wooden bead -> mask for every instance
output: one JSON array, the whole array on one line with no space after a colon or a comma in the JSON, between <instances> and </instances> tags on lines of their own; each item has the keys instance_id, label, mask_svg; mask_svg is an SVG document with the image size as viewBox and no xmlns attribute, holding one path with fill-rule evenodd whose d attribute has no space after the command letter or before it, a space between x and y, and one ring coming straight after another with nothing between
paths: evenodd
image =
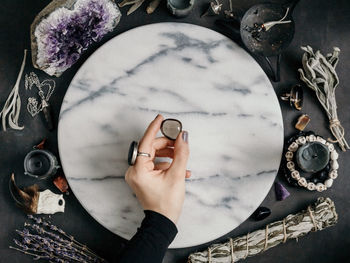
<instances>
[{"instance_id":1,"label":"wooden bead","mask_svg":"<svg viewBox=\"0 0 350 263\"><path fill-rule=\"evenodd\" d=\"M324 144L326 144L327 141L321 137L319 136L317 136L316 140L321 143Z\"/></svg>"},{"instance_id":2,"label":"wooden bead","mask_svg":"<svg viewBox=\"0 0 350 263\"><path fill-rule=\"evenodd\" d=\"M299 171L295 170L291 173L291 177L296 180L299 180L300 179L300 175Z\"/></svg>"},{"instance_id":3,"label":"wooden bead","mask_svg":"<svg viewBox=\"0 0 350 263\"><path fill-rule=\"evenodd\" d=\"M288 148L289 151L295 152L298 148L299 147L297 143L295 142L293 142Z\"/></svg>"},{"instance_id":4,"label":"wooden bead","mask_svg":"<svg viewBox=\"0 0 350 263\"><path fill-rule=\"evenodd\" d=\"M316 186L316 190L319 192L321 192L325 190L326 188L324 184L320 183L319 182Z\"/></svg>"},{"instance_id":5,"label":"wooden bead","mask_svg":"<svg viewBox=\"0 0 350 263\"><path fill-rule=\"evenodd\" d=\"M329 178L333 179L333 180L337 178L338 177L338 173L337 170L331 170L329 174Z\"/></svg>"},{"instance_id":6,"label":"wooden bead","mask_svg":"<svg viewBox=\"0 0 350 263\"><path fill-rule=\"evenodd\" d=\"M329 188L331 187L333 183L333 179L327 179L324 184L325 184L326 187Z\"/></svg>"},{"instance_id":7,"label":"wooden bead","mask_svg":"<svg viewBox=\"0 0 350 263\"><path fill-rule=\"evenodd\" d=\"M331 167L333 170L337 170L339 167L338 161L336 160L332 160L331 163Z\"/></svg>"},{"instance_id":8,"label":"wooden bead","mask_svg":"<svg viewBox=\"0 0 350 263\"><path fill-rule=\"evenodd\" d=\"M316 185L314 183L310 182L307 184L307 189L311 191L315 190L316 189Z\"/></svg>"},{"instance_id":9,"label":"wooden bead","mask_svg":"<svg viewBox=\"0 0 350 263\"><path fill-rule=\"evenodd\" d=\"M288 162L287 163L287 167L290 171L294 171L295 170L295 166L294 162L290 161Z\"/></svg>"},{"instance_id":10,"label":"wooden bead","mask_svg":"<svg viewBox=\"0 0 350 263\"><path fill-rule=\"evenodd\" d=\"M334 145L332 144L328 144L330 145L327 145L329 149L331 152L334 151L335 151Z\"/></svg>"},{"instance_id":11,"label":"wooden bead","mask_svg":"<svg viewBox=\"0 0 350 263\"><path fill-rule=\"evenodd\" d=\"M301 136L297 139L297 143L300 145L304 145L306 142L306 138L303 136Z\"/></svg>"},{"instance_id":12,"label":"wooden bead","mask_svg":"<svg viewBox=\"0 0 350 263\"><path fill-rule=\"evenodd\" d=\"M302 177L298 180L298 184L301 186L306 187L307 186L307 182L305 178L303 177Z\"/></svg>"},{"instance_id":13,"label":"wooden bead","mask_svg":"<svg viewBox=\"0 0 350 263\"><path fill-rule=\"evenodd\" d=\"M339 156L337 152L336 151L332 151L330 157L331 155L331 160L337 160Z\"/></svg>"},{"instance_id":14,"label":"wooden bead","mask_svg":"<svg viewBox=\"0 0 350 263\"><path fill-rule=\"evenodd\" d=\"M287 151L285 155L285 156L287 160L287 161L291 161L293 158L293 154L294 156L293 152L289 151Z\"/></svg>"}]
</instances>

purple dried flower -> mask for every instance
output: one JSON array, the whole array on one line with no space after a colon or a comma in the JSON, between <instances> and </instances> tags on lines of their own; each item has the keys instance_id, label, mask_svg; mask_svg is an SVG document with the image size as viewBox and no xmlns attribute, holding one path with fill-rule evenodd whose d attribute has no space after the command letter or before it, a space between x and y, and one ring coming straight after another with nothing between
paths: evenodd
<instances>
[{"instance_id":1,"label":"purple dried flower","mask_svg":"<svg viewBox=\"0 0 350 263\"><path fill-rule=\"evenodd\" d=\"M14 242L17 246L22 247L22 243L17 240L18 239L13 239Z\"/></svg>"},{"instance_id":2,"label":"purple dried flower","mask_svg":"<svg viewBox=\"0 0 350 263\"><path fill-rule=\"evenodd\" d=\"M50 229L56 231L59 229L54 225L50 225Z\"/></svg>"},{"instance_id":3,"label":"purple dried flower","mask_svg":"<svg viewBox=\"0 0 350 263\"><path fill-rule=\"evenodd\" d=\"M26 244L30 244L31 242L30 238L26 236L24 237L23 238L23 242Z\"/></svg>"},{"instance_id":4,"label":"purple dried flower","mask_svg":"<svg viewBox=\"0 0 350 263\"><path fill-rule=\"evenodd\" d=\"M19 247L9 247L11 248L25 253L34 257L34 260L43 259L50 259L50 262L54 262L69 263L73 261L90 263L93 262L107 262L98 256L84 245L74 240L74 237L66 234L63 230L53 225L47 223L41 218L37 218L31 217L34 221L42 225L48 225L50 229L53 229L68 239L65 239L54 233L48 231L36 224L25 223L25 226L29 226L29 229L25 228L23 231L15 230L22 237L21 241L14 239L14 243ZM34 231L39 234L34 234L30 233L30 229Z\"/></svg>"},{"instance_id":5,"label":"purple dried flower","mask_svg":"<svg viewBox=\"0 0 350 263\"><path fill-rule=\"evenodd\" d=\"M35 30L35 35L37 39L38 49L36 62L38 66L50 75L54 75L58 76L76 62L84 51L94 42L100 41L102 37L113 29L119 21L121 15L119 9L113 1L109 0L76 0L74 8L72 12L64 8L57 9L41 22L37 26Z\"/></svg>"}]
</instances>

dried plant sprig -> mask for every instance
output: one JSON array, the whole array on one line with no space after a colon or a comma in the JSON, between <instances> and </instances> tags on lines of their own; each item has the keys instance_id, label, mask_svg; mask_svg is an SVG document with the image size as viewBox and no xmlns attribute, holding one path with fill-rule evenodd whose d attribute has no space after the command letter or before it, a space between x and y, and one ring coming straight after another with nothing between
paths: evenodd
<instances>
[{"instance_id":1,"label":"dried plant sprig","mask_svg":"<svg viewBox=\"0 0 350 263\"><path fill-rule=\"evenodd\" d=\"M15 244L25 251L30 251L38 253L42 253L47 256L48 256L52 259L58 258L65 259L69 260L69 262L73 261L80 262L95 262L94 258L92 258L79 251L76 253L72 253L78 251L71 251L70 247L66 245L61 244L49 238L33 234L30 234L28 230L20 231L16 230L18 234L23 237L22 243L17 240L14 240Z\"/></svg>"},{"instance_id":2,"label":"dried plant sprig","mask_svg":"<svg viewBox=\"0 0 350 263\"><path fill-rule=\"evenodd\" d=\"M339 83L339 79L335 70L337 63L338 63L340 50L337 46L333 48L333 53L327 54L327 56L322 55L319 50L315 52L313 50L310 46L300 48L305 51L302 58L303 69L298 69L301 80L305 82L308 87L315 91L317 97L320 103L326 112L329 119L330 124L329 128L336 140L328 140L334 143L337 142L342 150L345 151L350 148L344 136L345 132L343 127L340 122L337 115L337 106L336 102L335 91Z\"/></svg>"},{"instance_id":3,"label":"dried plant sprig","mask_svg":"<svg viewBox=\"0 0 350 263\"><path fill-rule=\"evenodd\" d=\"M46 231L42 229L37 225L29 225L29 227L32 227L37 233L40 229L40 233L44 235L53 236L54 240L48 237L42 237L38 235L29 234L28 229L26 233L16 230L18 234L22 236L25 244L28 245L30 244L36 248L39 249L41 244L47 245L47 249L52 253L56 251L57 249L58 253L63 252L69 253L70 252L75 252L78 257L85 257L89 260L93 261L95 257L94 255L86 254L84 253L87 251L84 251L79 248L74 247L74 245L72 245L70 241L67 241L54 234L53 235L49 232ZM70 257L70 259L75 259L74 257ZM70 249L66 249L68 245ZM16 242L15 243L18 245Z\"/></svg>"},{"instance_id":4,"label":"dried plant sprig","mask_svg":"<svg viewBox=\"0 0 350 263\"><path fill-rule=\"evenodd\" d=\"M55 235L54 233L47 231L46 230L35 225L32 225L32 228L37 231L41 232L42 234L46 234L51 236L55 238L61 242L67 242L78 248L87 252L96 257L99 257L93 251L89 249L86 245L82 244L76 240L73 236L66 234L63 230L52 224L48 222L43 220L44 219L37 217L32 216L34 215L28 215L28 218L31 219L38 224L47 227L51 230L56 232L62 235L69 240L65 240L58 235ZM25 227L27 224L29 227L30 223L25 223ZM103 260L102 257L101 260Z\"/></svg>"},{"instance_id":5,"label":"dried plant sprig","mask_svg":"<svg viewBox=\"0 0 350 263\"><path fill-rule=\"evenodd\" d=\"M75 240L73 236L69 235L61 229L43 219L30 215L27 217L35 222L35 224L25 223L25 227L22 231L16 230L17 234L21 237L21 240L13 239L16 246L10 246L11 249L14 249L28 255L33 256L33 260L45 259L50 262L63 263L79 262L90 263L107 263L107 261L100 257L85 245Z\"/></svg>"},{"instance_id":6,"label":"dried plant sprig","mask_svg":"<svg viewBox=\"0 0 350 263\"><path fill-rule=\"evenodd\" d=\"M124 0L118 4L119 7L123 7L128 5L132 5L127 12L127 15L129 15L136 11L145 1L146 0ZM150 14L154 12L159 5L161 1L162 0L152 0L149 4L146 10L147 14Z\"/></svg>"},{"instance_id":7,"label":"dried plant sprig","mask_svg":"<svg viewBox=\"0 0 350 263\"><path fill-rule=\"evenodd\" d=\"M224 243L211 245L207 250L191 254L188 259L188 263L232 263L261 253L266 250L285 242L290 239L297 239L305 235L312 231L319 231L336 224L338 219L334 203L331 199L320 197L315 204L308 206L308 208L296 214L291 214L282 220L269 224L264 228L242 236L234 238L230 238L228 242Z\"/></svg>"},{"instance_id":8,"label":"dried plant sprig","mask_svg":"<svg viewBox=\"0 0 350 263\"><path fill-rule=\"evenodd\" d=\"M3 108L0 113L0 116L3 130L6 131L6 129L7 121L10 128L18 130L22 130L25 126L19 126L18 122L21 106L21 101L19 93L19 86L24 69L26 60L27 51L25 48L24 53L24 55L20 70L15 84L7 99Z\"/></svg>"}]
</instances>

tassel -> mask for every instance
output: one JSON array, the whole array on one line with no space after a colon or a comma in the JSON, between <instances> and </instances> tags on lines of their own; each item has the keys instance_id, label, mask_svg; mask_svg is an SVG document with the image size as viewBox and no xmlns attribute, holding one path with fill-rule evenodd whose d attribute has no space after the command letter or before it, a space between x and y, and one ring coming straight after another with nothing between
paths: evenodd
<instances>
[{"instance_id":1,"label":"tassel","mask_svg":"<svg viewBox=\"0 0 350 263\"><path fill-rule=\"evenodd\" d=\"M39 188L37 184L28 187L23 190L22 190L16 185L15 181L14 174L12 174L10 180L9 186L10 192L13 198L17 205L21 208L28 214L35 214L37 210L39 197Z\"/></svg>"}]
</instances>

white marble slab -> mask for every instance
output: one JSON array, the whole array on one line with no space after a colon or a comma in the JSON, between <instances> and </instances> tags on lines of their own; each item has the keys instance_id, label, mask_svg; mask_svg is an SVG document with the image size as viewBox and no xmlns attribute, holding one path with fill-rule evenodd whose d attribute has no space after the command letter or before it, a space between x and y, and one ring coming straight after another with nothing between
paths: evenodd
<instances>
[{"instance_id":1,"label":"white marble slab","mask_svg":"<svg viewBox=\"0 0 350 263\"><path fill-rule=\"evenodd\" d=\"M59 151L65 174L73 191L81 203L97 221L116 234L128 239L135 233L143 217L143 211L124 180L124 174L127 168L127 151L131 141L140 139L147 125L159 112L166 118L176 118L181 121L185 130L189 131L191 155L188 167L192 172L192 178L186 182L186 199L178 227L179 232L171 247L176 248L196 245L213 240L231 231L251 215L263 200L273 183L280 161L283 143L283 124L278 100L268 79L256 62L242 49L223 35L208 29L194 25L178 23L159 23L136 28L116 37L101 47L88 59L75 76L64 99L61 111L58 132Z\"/></svg>"}]
</instances>

